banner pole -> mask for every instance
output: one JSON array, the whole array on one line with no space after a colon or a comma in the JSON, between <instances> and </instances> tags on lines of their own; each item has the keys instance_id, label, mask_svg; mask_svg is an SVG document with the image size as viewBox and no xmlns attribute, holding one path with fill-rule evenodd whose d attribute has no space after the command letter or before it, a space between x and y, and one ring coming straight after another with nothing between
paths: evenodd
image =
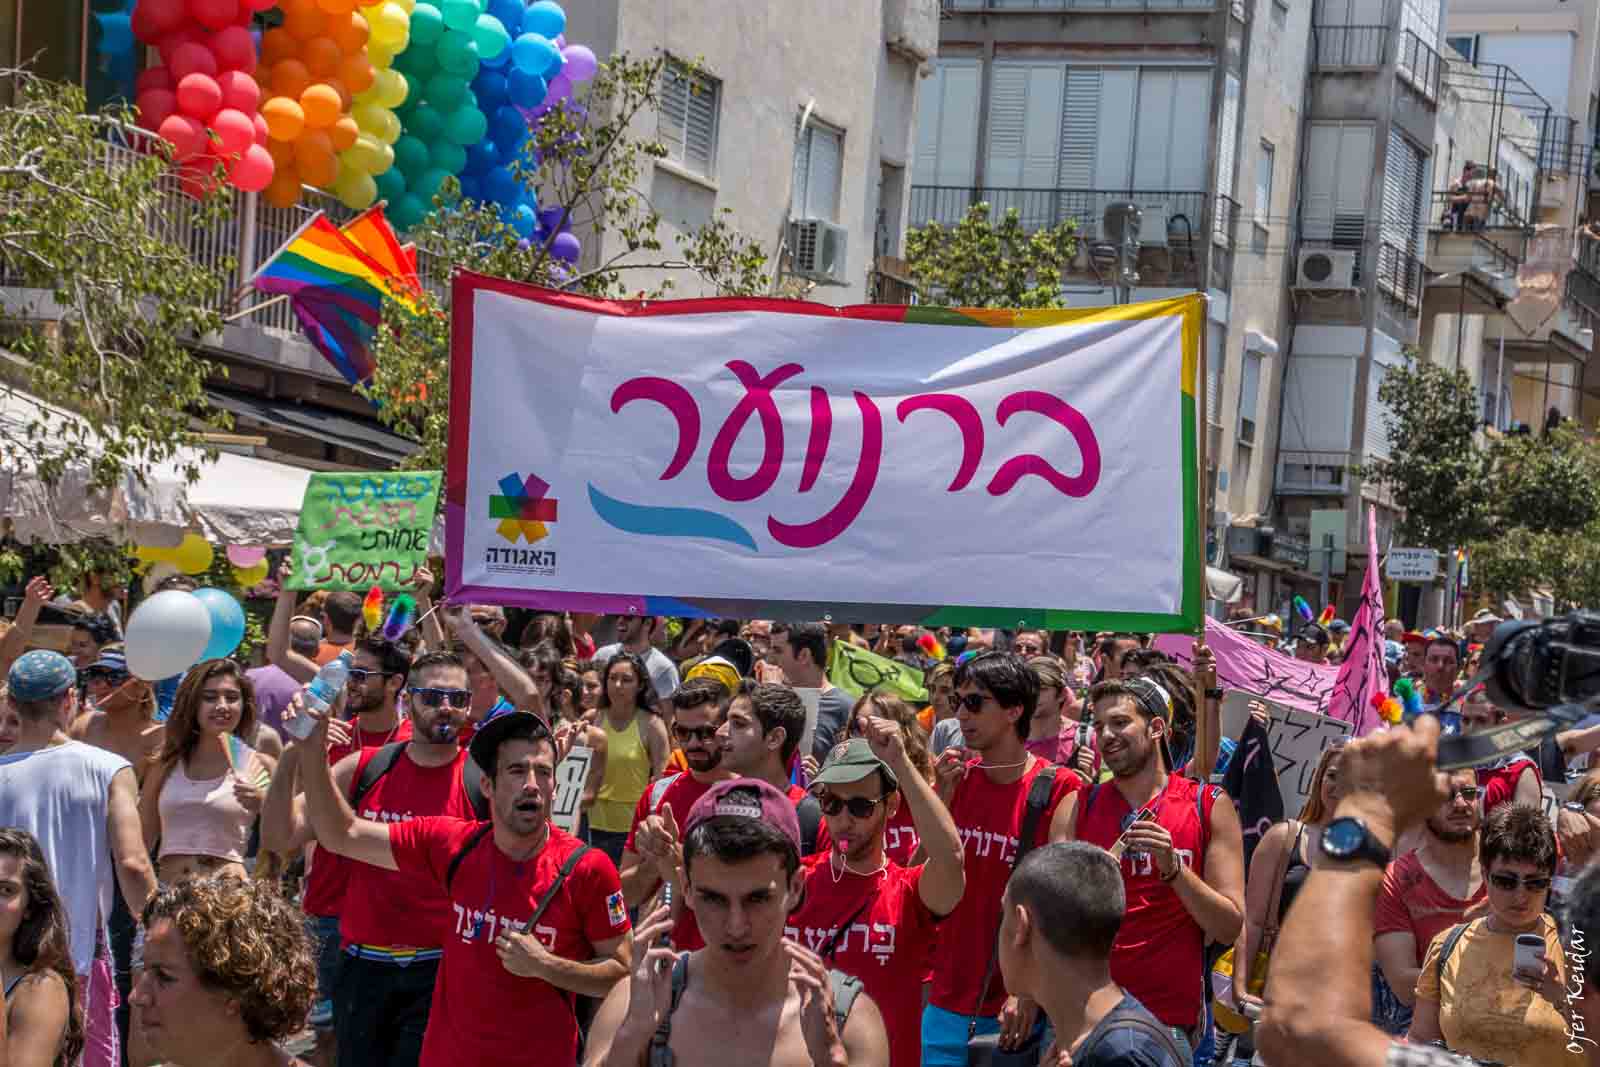
<instances>
[{"instance_id":1,"label":"banner pole","mask_svg":"<svg viewBox=\"0 0 1600 1067\"><path fill-rule=\"evenodd\" d=\"M1206 533L1208 525L1207 464L1208 417L1208 344L1209 294L1201 293L1202 316L1199 326L1195 421L1197 429L1197 502L1196 551L1202 606L1195 636L1197 649L1205 644L1206 556ZM1205 778L1200 772L1201 765L1214 766L1214 759L1202 755L1213 751L1218 741L1210 735L1206 689L1215 685L1214 671L1209 678L1197 670L1194 674L1195 746L1190 762L1191 775L1204 782Z\"/></svg>"}]
</instances>

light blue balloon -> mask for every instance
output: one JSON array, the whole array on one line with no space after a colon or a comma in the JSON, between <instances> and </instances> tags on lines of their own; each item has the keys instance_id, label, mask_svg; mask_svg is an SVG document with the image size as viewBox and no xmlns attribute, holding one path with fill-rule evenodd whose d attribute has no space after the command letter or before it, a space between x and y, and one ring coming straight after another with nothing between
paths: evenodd
<instances>
[{"instance_id":1,"label":"light blue balloon","mask_svg":"<svg viewBox=\"0 0 1600 1067\"><path fill-rule=\"evenodd\" d=\"M517 68L531 74L544 75L554 61L561 61L561 54L551 39L536 33L523 33L512 43L512 61Z\"/></svg>"},{"instance_id":2,"label":"light blue balloon","mask_svg":"<svg viewBox=\"0 0 1600 1067\"><path fill-rule=\"evenodd\" d=\"M195 591L193 595L204 604L211 620L210 638L201 656L201 661L228 657L239 646L245 631L245 619L243 609L235 598L224 590L213 587L205 587Z\"/></svg>"},{"instance_id":3,"label":"light blue balloon","mask_svg":"<svg viewBox=\"0 0 1600 1067\"><path fill-rule=\"evenodd\" d=\"M520 238L528 238L533 234L537 219L534 209L525 202L517 205L510 215L509 223Z\"/></svg>"},{"instance_id":4,"label":"light blue balloon","mask_svg":"<svg viewBox=\"0 0 1600 1067\"><path fill-rule=\"evenodd\" d=\"M568 21L561 5L553 0L539 0L524 11L521 26L522 32L539 34L552 40L564 33Z\"/></svg>"},{"instance_id":5,"label":"light blue balloon","mask_svg":"<svg viewBox=\"0 0 1600 1067\"><path fill-rule=\"evenodd\" d=\"M132 30L130 17L122 12L95 12L94 16L100 31L99 50L102 55L111 56L119 56L132 51L135 45L135 38Z\"/></svg>"}]
</instances>

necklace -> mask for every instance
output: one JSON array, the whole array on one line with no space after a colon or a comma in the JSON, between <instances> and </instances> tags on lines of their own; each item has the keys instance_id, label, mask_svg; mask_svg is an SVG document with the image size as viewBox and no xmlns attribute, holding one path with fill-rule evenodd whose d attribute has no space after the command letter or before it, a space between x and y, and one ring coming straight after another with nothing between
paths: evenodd
<instances>
[{"instance_id":1,"label":"necklace","mask_svg":"<svg viewBox=\"0 0 1600 1067\"><path fill-rule=\"evenodd\" d=\"M996 764L981 762L976 765L976 769L1012 769L1026 766L1028 762L1027 757L1021 761L1012 763Z\"/></svg>"},{"instance_id":2,"label":"necklace","mask_svg":"<svg viewBox=\"0 0 1600 1067\"><path fill-rule=\"evenodd\" d=\"M834 884L838 884L842 879L845 872L868 878L874 877L886 870L888 863L886 855L877 868L870 871L859 871L850 866L848 860L840 858L841 854L835 849L830 855L830 872Z\"/></svg>"},{"instance_id":3,"label":"necklace","mask_svg":"<svg viewBox=\"0 0 1600 1067\"><path fill-rule=\"evenodd\" d=\"M356 740L358 749L366 747L382 747L388 744L394 737L398 730L399 723L397 722L384 736L383 740L375 746L368 746L364 744L364 738L368 732L357 722L357 735Z\"/></svg>"}]
</instances>

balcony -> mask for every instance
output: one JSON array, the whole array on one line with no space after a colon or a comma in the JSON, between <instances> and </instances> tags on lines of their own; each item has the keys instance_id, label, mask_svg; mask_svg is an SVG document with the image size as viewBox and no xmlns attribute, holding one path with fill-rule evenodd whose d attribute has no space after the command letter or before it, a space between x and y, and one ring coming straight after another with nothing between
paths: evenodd
<instances>
[{"instance_id":1,"label":"balcony","mask_svg":"<svg viewBox=\"0 0 1600 1067\"><path fill-rule=\"evenodd\" d=\"M1277 463L1276 493L1281 495L1324 496L1344 496L1350 488L1350 469L1355 459L1350 452L1330 451L1302 451L1280 450Z\"/></svg>"},{"instance_id":2,"label":"balcony","mask_svg":"<svg viewBox=\"0 0 1600 1067\"><path fill-rule=\"evenodd\" d=\"M1377 248L1376 282L1380 292L1385 293L1413 313L1420 310L1425 287L1425 267L1421 260L1388 241L1382 241Z\"/></svg>"},{"instance_id":3,"label":"balcony","mask_svg":"<svg viewBox=\"0 0 1600 1067\"><path fill-rule=\"evenodd\" d=\"M1494 194L1475 193L1464 201L1448 190L1432 193L1426 262L1429 271L1424 298L1424 315L1501 315L1518 294L1518 270L1527 253L1530 229L1518 213Z\"/></svg>"},{"instance_id":4,"label":"balcony","mask_svg":"<svg viewBox=\"0 0 1600 1067\"><path fill-rule=\"evenodd\" d=\"M1526 257L1517 271L1518 294L1487 332L1486 344L1492 348L1503 341L1506 360L1516 363L1550 364L1587 362L1592 351L1595 321L1600 318L1600 279L1592 270L1597 254L1592 241L1580 240L1581 255L1589 261L1589 267L1574 257L1570 231L1563 225L1542 225L1528 240Z\"/></svg>"},{"instance_id":5,"label":"balcony","mask_svg":"<svg viewBox=\"0 0 1600 1067\"><path fill-rule=\"evenodd\" d=\"M1385 61L1390 27L1386 25L1315 25L1313 29L1313 63L1318 71L1360 70L1374 70L1382 67Z\"/></svg>"},{"instance_id":6,"label":"balcony","mask_svg":"<svg viewBox=\"0 0 1600 1067\"><path fill-rule=\"evenodd\" d=\"M1402 32L1396 72L1402 83L1407 85L1431 105L1437 105L1443 70L1443 63L1439 53L1409 29Z\"/></svg>"},{"instance_id":7,"label":"balcony","mask_svg":"<svg viewBox=\"0 0 1600 1067\"><path fill-rule=\"evenodd\" d=\"M957 12L999 12L1016 10L1081 11L1111 12L1210 11L1218 8L1219 0L940 0L941 14L948 16Z\"/></svg>"},{"instance_id":8,"label":"balcony","mask_svg":"<svg viewBox=\"0 0 1600 1067\"><path fill-rule=\"evenodd\" d=\"M1030 233L1072 221L1079 239L1078 254L1070 271L1075 280L1099 281L1089 254L1090 247L1099 241L1103 211L1109 203L1131 200L1143 209L1138 268L1143 286L1193 289L1228 286L1239 207L1232 199L1203 191L1145 190L1101 190L913 185L909 204L909 225L914 227L936 222L949 228L959 222L974 204L987 204L994 219L1015 208L1024 231Z\"/></svg>"}]
</instances>

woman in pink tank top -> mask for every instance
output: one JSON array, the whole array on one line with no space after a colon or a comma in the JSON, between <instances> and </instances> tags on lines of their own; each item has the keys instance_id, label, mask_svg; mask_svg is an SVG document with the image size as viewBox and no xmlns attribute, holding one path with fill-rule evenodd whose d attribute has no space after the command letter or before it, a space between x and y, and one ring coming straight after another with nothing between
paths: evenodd
<instances>
[{"instance_id":1,"label":"woman in pink tank top","mask_svg":"<svg viewBox=\"0 0 1600 1067\"><path fill-rule=\"evenodd\" d=\"M164 744L143 784L139 806L146 845L153 848L159 839L158 877L167 884L198 875L227 874L246 877L245 855L253 822L259 812L275 760L245 743L244 737L258 737L252 682L231 660L209 660L191 669L180 684L166 728Z\"/></svg>"}]
</instances>

